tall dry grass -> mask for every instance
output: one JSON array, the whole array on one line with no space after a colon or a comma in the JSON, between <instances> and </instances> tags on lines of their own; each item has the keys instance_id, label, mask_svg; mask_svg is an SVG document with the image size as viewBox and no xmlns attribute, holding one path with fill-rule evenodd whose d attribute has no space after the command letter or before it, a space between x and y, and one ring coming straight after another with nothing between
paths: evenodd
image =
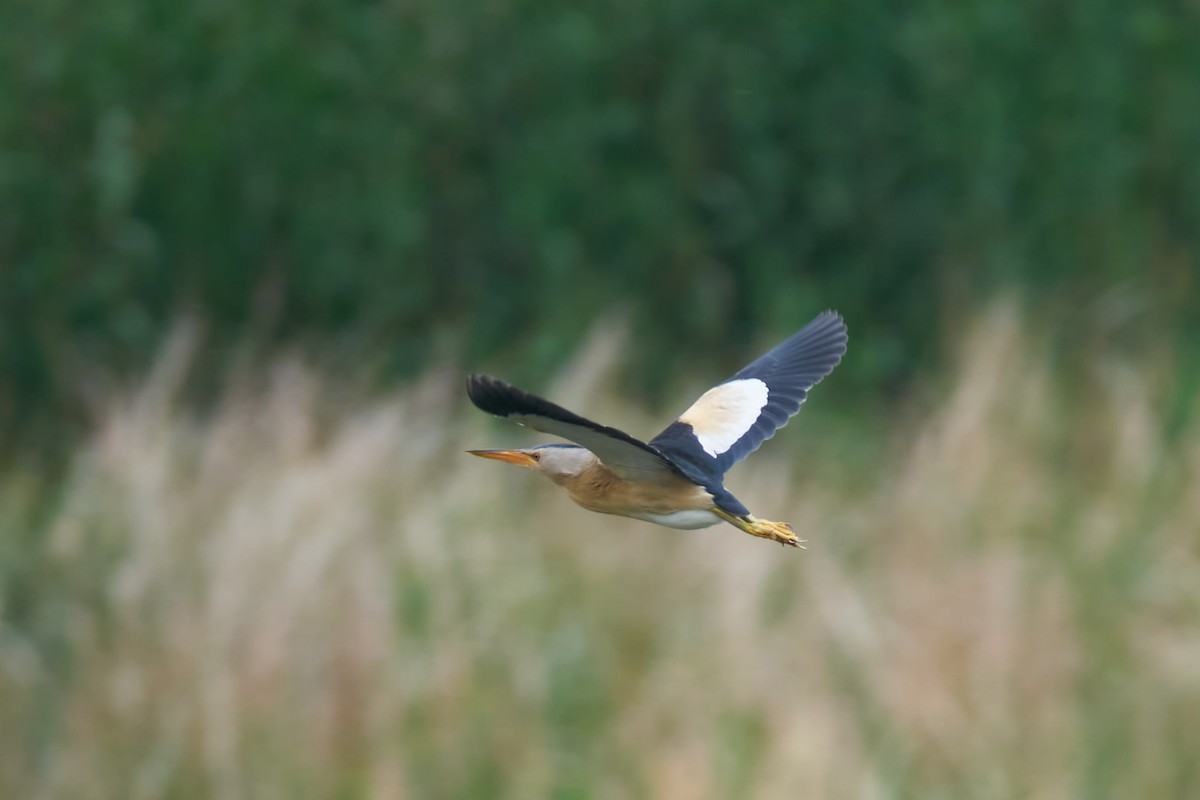
<instances>
[{"instance_id":1,"label":"tall dry grass","mask_svg":"<svg viewBox=\"0 0 1200 800\"><path fill-rule=\"evenodd\" d=\"M393 396L355 399L293 360L258 381L238 384L215 413L198 419L174 400L187 360L182 338L141 390L114 401L53 500L27 476L6 478L0 643L0 796L18 798L906 798L1185 798L1200 782L1200 420L1168 437L1163 417L1168 371L1096 356L1085 391L1066 389L1011 307L999 305L967 337L946 395L930 412L905 414L873 463L844 461L810 414L731 476L731 487L757 514L791 521L811 541L807 552L786 551L724 527L682 533L580 511L544 481L461 455L465 447L530 440L466 408L457 373L435 374ZM554 393L588 412L647 433L654 423L600 390L615 342L601 335ZM821 463L797 456L817 447Z\"/></svg>"}]
</instances>

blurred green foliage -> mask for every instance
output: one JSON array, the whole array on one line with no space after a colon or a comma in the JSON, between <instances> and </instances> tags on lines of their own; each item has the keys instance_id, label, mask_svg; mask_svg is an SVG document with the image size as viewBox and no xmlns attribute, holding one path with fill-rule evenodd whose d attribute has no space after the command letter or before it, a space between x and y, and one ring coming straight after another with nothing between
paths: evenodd
<instances>
[{"instance_id":1,"label":"blurred green foliage","mask_svg":"<svg viewBox=\"0 0 1200 800\"><path fill-rule=\"evenodd\" d=\"M948 321L997 288L1014 286L1043 309L1126 321L1151 309L1165 330L1197 332L1196 230L1200 227L1200 14L1195 4L978 0L908 4L694 0L534 3L517 0L368 2L219 0L182 4L13 0L0 12L0 415L12 427L33 411L69 406L78 365L143 366L181 311L198 310L216 357L243 342L331 341L337 353L405 372L452 353L477 364L499 356L514 377L539 375L571 353L596 314L624 306L635 318L644 388L680 353L731 361L832 305L849 317L857 342L847 381L894 385L931 354Z\"/></svg>"}]
</instances>

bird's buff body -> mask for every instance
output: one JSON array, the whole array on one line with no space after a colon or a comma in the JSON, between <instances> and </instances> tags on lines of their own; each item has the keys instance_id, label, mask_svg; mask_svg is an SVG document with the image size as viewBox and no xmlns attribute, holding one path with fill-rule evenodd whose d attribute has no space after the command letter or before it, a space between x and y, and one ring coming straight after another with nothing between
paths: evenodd
<instances>
[{"instance_id":1,"label":"bird's buff body","mask_svg":"<svg viewBox=\"0 0 1200 800\"><path fill-rule=\"evenodd\" d=\"M725 521L752 535L773 540L789 546L803 547L804 540L797 538L788 524L758 519L749 514L730 513L718 505L717 498L704 487L683 477L668 473L657 475L652 480L632 480L622 477L602 463L594 454L582 447L566 445L550 445L524 450L472 450L470 454L515 464L539 472L566 489L571 499L584 508L595 512L632 518L676 529L691 530L709 527Z\"/></svg>"},{"instance_id":2,"label":"bird's buff body","mask_svg":"<svg viewBox=\"0 0 1200 800\"><path fill-rule=\"evenodd\" d=\"M671 425L647 443L618 430L597 424L538 397L486 376L471 375L467 383L468 396L482 410L575 442L515 450L472 450L472 454L518 465L541 473L566 490L575 503L594 512L628 517L678 529L701 529L725 521L750 535L801 548L802 542L787 524L755 518L723 485L723 472L753 451L798 411L809 390L834 368L846 350L845 323L834 312L826 312L793 336L702 396Z\"/></svg>"},{"instance_id":3,"label":"bird's buff body","mask_svg":"<svg viewBox=\"0 0 1200 800\"><path fill-rule=\"evenodd\" d=\"M705 488L678 476L667 475L661 480L650 482L640 482L623 479L603 464L590 452L584 451L592 460L579 474L548 475L552 481L565 488L573 501L584 508L595 512L634 518L678 529L699 529L719 523L721 519L713 512L714 500Z\"/></svg>"}]
</instances>

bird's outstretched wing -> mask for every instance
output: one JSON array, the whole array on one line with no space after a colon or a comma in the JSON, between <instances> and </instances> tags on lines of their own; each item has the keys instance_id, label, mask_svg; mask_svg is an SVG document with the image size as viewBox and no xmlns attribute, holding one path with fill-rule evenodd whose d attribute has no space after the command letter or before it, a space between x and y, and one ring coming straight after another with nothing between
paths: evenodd
<instances>
[{"instance_id":1,"label":"bird's outstretched wing","mask_svg":"<svg viewBox=\"0 0 1200 800\"><path fill-rule=\"evenodd\" d=\"M590 450L609 468L622 477L645 480L680 472L671 462L645 443L617 429L598 424L541 398L486 375L473 374L468 376L466 386L469 398L480 410L511 420L539 431L564 438Z\"/></svg>"},{"instance_id":2,"label":"bird's outstretched wing","mask_svg":"<svg viewBox=\"0 0 1200 800\"><path fill-rule=\"evenodd\" d=\"M731 378L706 392L672 424L648 443L691 475L702 474L716 480L737 462L754 451L798 412L809 391L838 365L847 348L848 335L844 319L834 311L824 311L798 332L744 368Z\"/></svg>"}]
</instances>

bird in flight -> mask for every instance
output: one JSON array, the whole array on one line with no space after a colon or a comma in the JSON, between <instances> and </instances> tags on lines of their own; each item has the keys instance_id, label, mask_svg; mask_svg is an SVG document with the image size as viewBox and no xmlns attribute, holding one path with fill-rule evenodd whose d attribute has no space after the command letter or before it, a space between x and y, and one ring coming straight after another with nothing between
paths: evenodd
<instances>
[{"instance_id":1,"label":"bird in flight","mask_svg":"<svg viewBox=\"0 0 1200 800\"><path fill-rule=\"evenodd\" d=\"M540 473L567 490L572 500L588 510L634 518L677 529L699 529L724 521L749 534L797 548L803 544L788 524L757 518L724 487L723 476L733 465L754 451L797 413L811 389L839 364L847 348L848 335L844 319L834 311L824 311L802 329L728 379L707 391L663 431L646 443L615 428L604 426L492 377L473 373L466 380L468 398L481 410L572 442L568 444L547 444L520 450L470 450L470 454L522 466Z\"/></svg>"}]
</instances>

